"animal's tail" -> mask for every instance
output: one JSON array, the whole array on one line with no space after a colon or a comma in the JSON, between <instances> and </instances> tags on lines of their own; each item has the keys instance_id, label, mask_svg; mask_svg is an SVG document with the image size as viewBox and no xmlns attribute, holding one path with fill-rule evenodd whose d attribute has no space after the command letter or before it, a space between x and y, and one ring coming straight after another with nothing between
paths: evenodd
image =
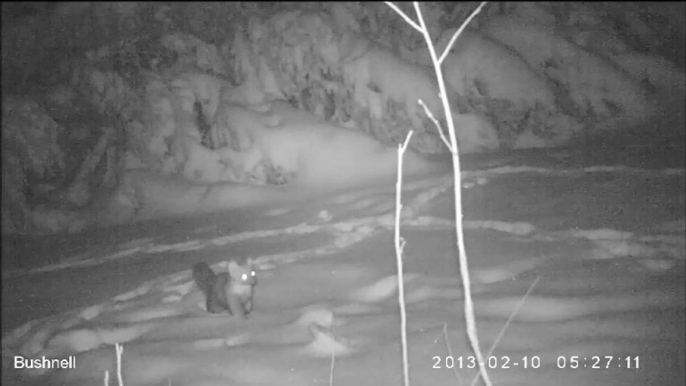
<instances>
[{"instance_id":1,"label":"animal's tail","mask_svg":"<svg viewBox=\"0 0 686 386\"><path fill-rule=\"evenodd\" d=\"M210 296L213 292L214 285L216 280L216 276L214 272L208 264L204 262L199 262L193 266L192 274L195 282L198 287L206 296Z\"/></svg>"}]
</instances>

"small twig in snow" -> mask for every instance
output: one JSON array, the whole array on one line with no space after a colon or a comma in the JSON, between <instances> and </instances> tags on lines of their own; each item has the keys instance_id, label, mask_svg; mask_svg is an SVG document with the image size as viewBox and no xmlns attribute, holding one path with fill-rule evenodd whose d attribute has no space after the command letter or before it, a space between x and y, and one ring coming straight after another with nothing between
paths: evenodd
<instances>
[{"instance_id":1,"label":"small twig in snow","mask_svg":"<svg viewBox=\"0 0 686 386\"><path fill-rule=\"evenodd\" d=\"M491 356L493 352L504 335L505 332L511 323L515 316L516 316L528 297L532 293L533 289L537 284L540 279L538 275L522 298L513 311L503 326L493 343L486 356L487 358ZM478 373L473 380L471 385L474 386L479 377Z\"/></svg>"},{"instance_id":2,"label":"small twig in snow","mask_svg":"<svg viewBox=\"0 0 686 386\"><path fill-rule=\"evenodd\" d=\"M116 343L115 345L116 353L117 365L117 369L118 385L120 386L124 386L122 374L121 362L121 358L123 350L123 345Z\"/></svg>"},{"instance_id":3,"label":"small twig in snow","mask_svg":"<svg viewBox=\"0 0 686 386\"><path fill-rule=\"evenodd\" d=\"M455 358L448 338L447 331L447 323L444 323L443 334L444 338L447 348L448 353L450 358ZM453 371L456 377L460 382L461 385L462 383L461 381L462 379L459 374L457 368L457 366L453 366Z\"/></svg>"},{"instance_id":4,"label":"small twig in snow","mask_svg":"<svg viewBox=\"0 0 686 386\"><path fill-rule=\"evenodd\" d=\"M332 347L331 355L330 372L329 382L329 386L333 386L334 373L335 367L335 354L336 348L334 344ZM333 326L331 332L335 341L335 336L333 330Z\"/></svg>"}]
</instances>

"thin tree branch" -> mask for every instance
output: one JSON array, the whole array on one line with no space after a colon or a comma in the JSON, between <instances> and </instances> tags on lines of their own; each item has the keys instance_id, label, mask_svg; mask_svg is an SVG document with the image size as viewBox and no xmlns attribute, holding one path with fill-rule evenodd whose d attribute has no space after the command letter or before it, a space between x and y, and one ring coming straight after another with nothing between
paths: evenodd
<instances>
[{"instance_id":1,"label":"thin tree branch","mask_svg":"<svg viewBox=\"0 0 686 386\"><path fill-rule=\"evenodd\" d=\"M478 15L483 7L485 6L487 2L482 2L477 8L466 20L456 32L452 37L444 51L439 58L438 65L442 64L456 40L461 34L466 27L476 15Z\"/></svg>"}]
</instances>

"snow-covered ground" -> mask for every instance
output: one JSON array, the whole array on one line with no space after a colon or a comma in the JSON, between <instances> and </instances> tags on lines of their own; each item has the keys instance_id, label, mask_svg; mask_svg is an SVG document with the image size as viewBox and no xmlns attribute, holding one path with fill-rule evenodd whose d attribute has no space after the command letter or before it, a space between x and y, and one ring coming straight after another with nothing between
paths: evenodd
<instances>
[{"instance_id":1,"label":"snow-covered ground","mask_svg":"<svg viewBox=\"0 0 686 386\"><path fill-rule=\"evenodd\" d=\"M13 255L24 265L4 266L2 282L3 385L102 385L107 370L110 385L117 384L115 343L122 344L122 376L125 385L402 385L400 342L393 239L394 188L387 186L327 195L304 203L288 203L177 220L151 221L73 236L38 240L3 240L3 264ZM484 352L490 354L491 377L496 385L668 385L684 383L685 251L683 136L680 140L654 145L639 139L628 144L611 138L592 147L522 152L467 160L463 184L467 249L473 281L479 332ZM452 183L448 177L407 181L403 195L406 213L401 232L407 243L405 260L410 376L413 385L468 385L475 375L465 334L453 226ZM202 295L194 285L189 268L199 260L215 264L252 255L260 267L253 312L247 321L204 312ZM75 369L13 371L15 356L65 358L75 356ZM513 320L500 335L508 318L522 303ZM523 296L535 281L531 294L522 302Z\"/></svg>"}]
</instances>

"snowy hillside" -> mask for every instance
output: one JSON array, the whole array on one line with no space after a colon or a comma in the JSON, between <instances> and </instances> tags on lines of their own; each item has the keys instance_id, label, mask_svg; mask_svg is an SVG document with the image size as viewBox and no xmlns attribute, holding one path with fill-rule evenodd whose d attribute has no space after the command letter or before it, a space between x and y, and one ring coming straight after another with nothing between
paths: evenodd
<instances>
[{"instance_id":1,"label":"snowy hillside","mask_svg":"<svg viewBox=\"0 0 686 386\"><path fill-rule=\"evenodd\" d=\"M435 125L448 126L425 40L405 20L383 3L294 3L292 8L280 4L216 3L199 5L114 3L82 6L67 4L42 7L8 5L3 44L9 54L3 62L3 155L3 233L22 234L78 233L90 228L193 213L208 213L302 196L313 188L339 188L394 177L395 149L413 129L407 170L419 174L448 168L440 159L448 153ZM686 86L682 45L686 40L683 21L668 6L556 3L487 4L446 53L442 69L461 154L553 147L580 140L591 141L601 131L623 131L627 126L642 127L671 104L683 106ZM428 31L440 52L473 8L470 4L423 4ZM436 121L417 102L421 100Z\"/></svg>"}]
</instances>

